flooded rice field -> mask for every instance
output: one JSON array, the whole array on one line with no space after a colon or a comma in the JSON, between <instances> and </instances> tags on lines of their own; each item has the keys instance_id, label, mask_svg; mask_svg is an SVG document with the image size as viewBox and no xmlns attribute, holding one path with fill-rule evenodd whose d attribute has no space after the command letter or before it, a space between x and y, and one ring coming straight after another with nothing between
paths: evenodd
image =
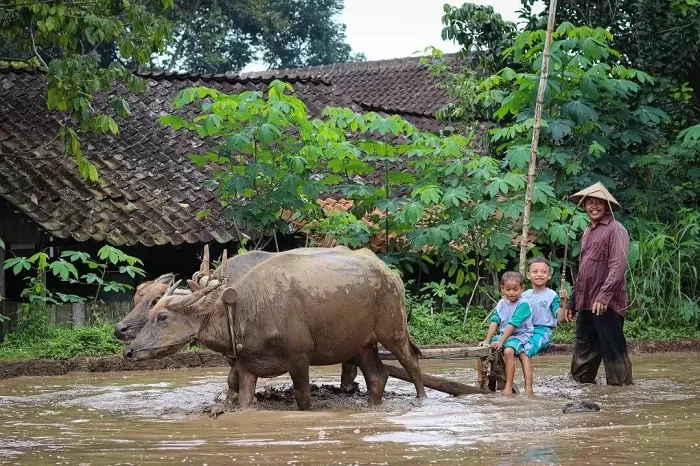
<instances>
[{"instance_id":1,"label":"flooded rice field","mask_svg":"<svg viewBox=\"0 0 700 466\"><path fill-rule=\"evenodd\" d=\"M226 368L114 373L81 373L52 377L22 377L0 381L0 464L200 464L526 464L700 464L700 362L695 354L633 356L635 385L630 387L582 386L567 378L568 356L545 356L534 359L536 396L477 395L453 397L428 389L428 400L416 401L413 386L390 378L383 406L368 409L365 395L340 395L324 385L338 386L340 367L314 368L311 379L322 388L314 393L312 411L298 412L291 396L286 400L278 395L291 383L284 377L259 381L258 411L227 412L214 419L204 413L226 388ZM476 377L473 361L424 361L420 361L424 372L474 384ZM601 406L600 412L563 414L561 409L571 401L593 401Z\"/></svg>"}]
</instances>

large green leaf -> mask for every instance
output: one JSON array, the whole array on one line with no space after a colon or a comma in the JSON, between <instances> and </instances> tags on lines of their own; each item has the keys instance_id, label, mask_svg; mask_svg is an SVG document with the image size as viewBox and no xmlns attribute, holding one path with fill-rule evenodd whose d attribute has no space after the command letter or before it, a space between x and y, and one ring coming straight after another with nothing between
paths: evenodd
<instances>
[{"instance_id":1,"label":"large green leaf","mask_svg":"<svg viewBox=\"0 0 700 466\"><path fill-rule=\"evenodd\" d=\"M582 101L578 100L568 102L561 107L562 114L569 117L572 120L580 124L584 124L590 121L597 122L599 117L598 114L593 107Z\"/></svg>"},{"instance_id":2,"label":"large green leaf","mask_svg":"<svg viewBox=\"0 0 700 466\"><path fill-rule=\"evenodd\" d=\"M520 144L518 145L512 146L507 150L506 155L507 160L509 165L514 169L523 168L527 165L530 159L530 151L531 149L529 144Z\"/></svg>"},{"instance_id":3,"label":"large green leaf","mask_svg":"<svg viewBox=\"0 0 700 466\"><path fill-rule=\"evenodd\" d=\"M563 245L566 244L567 238L567 230L566 226L559 222L552 222L549 227L548 233L551 240L558 243Z\"/></svg>"},{"instance_id":4,"label":"large green leaf","mask_svg":"<svg viewBox=\"0 0 700 466\"><path fill-rule=\"evenodd\" d=\"M663 110L656 108L642 105L638 109L634 111L634 115L644 124L650 126L655 126L659 124L664 121L668 121L669 117Z\"/></svg>"},{"instance_id":5,"label":"large green leaf","mask_svg":"<svg viewBox=\"0 0 700 466\"><path fill-rule=\"evenodd\" d=\"M470 198L468 193L466 187L462 186L458 186L454 188L448 188L445 192L442 201L446 206L452 205L456 207L460 206L462 202L469 202Z\"/></svg>"},{"instance_id":6,"label":"large green leaf","mask_svg":"<svg viewBox=\"0 0 700 466\"><path fill-rule=\"evenodd\" d=\"M572 129L574 122L570 120L566 119L553 119L551 120L547 120L547 126L544 130L545 134L549 134L555 141L559 141L572 133Z\"/></svg>"},{"instance_id":7,"label":"large green leaf","mask_svg":"<svg viewBox=\"0 0 700 466\"><path fill-rule=\"evenodd\" d=\"M402 211L403 212L405 221L410 224L415 224L418 220L422 218L423 213L424 209L422 203L415 201L408 204Z\"/></svg>"}]
</instances>

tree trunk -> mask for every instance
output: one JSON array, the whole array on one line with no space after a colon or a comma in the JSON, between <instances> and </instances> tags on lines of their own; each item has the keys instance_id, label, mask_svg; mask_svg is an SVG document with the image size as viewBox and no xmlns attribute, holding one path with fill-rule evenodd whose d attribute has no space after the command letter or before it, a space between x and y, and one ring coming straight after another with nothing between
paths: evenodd
<instances>
[{"instance_id":1,"label":"tree trunk","mask_svg":"<svg viewBox=\"0 0 700 466\"><path fill-rule=\"evenodd\" d=\"M6 255L5 249L0 246L0 303L5 296L6 289L5 280L5 272L3 268L4 263ZM3 239L4 231L4 220L5 212L1 205L0 208L0 239ZM0 305L0 311L2 311L1 303ZM7 247L7 244L4 246Z\"/></svg>"},{"instance_id":2,"label":"tree trunk","mask_svg":"<svg viewBox=\"0 0 700 466\"><path fill-rule=\"evenodd\" d=\"M535 116L528 173L528 179L525 197L522 234L520 246L520 261L519 268L521 273L525 276L528 238L529 233L532 197L536 168L536 163L541 123L542 110L547 82L548 69L552 37L555 21L557 0L550 0L548 22L545 42L544 47L539 86L535 110Z\"/></svg>"},{"instance_id":3,"label":"tree trunk","mask_svg":"<svg viewBox=\"0 0 700 466\"><path fill-rule=\"evenodd\" d=\"M423 372L423 382L426 387L456 396L468 394L482 394L486 392L480 388L462 383L428 375ZM390 376L396 378L409 382L412 382L411 378L403 368L388 364L384 364Z\"/></svg>"}]
</instances>

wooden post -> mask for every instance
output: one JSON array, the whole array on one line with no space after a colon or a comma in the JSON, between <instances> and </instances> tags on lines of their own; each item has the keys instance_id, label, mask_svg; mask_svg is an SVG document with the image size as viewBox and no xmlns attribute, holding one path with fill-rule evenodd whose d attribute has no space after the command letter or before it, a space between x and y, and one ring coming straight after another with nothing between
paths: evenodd
<instances>
[{"instance_id":1,"label":"wooden post","mask_svg":"<svg viewBox=\"0 0 700 466\"><path fill-rule=\"evenodd\" d=\"M549 60L551 48L551 43L555 20L557 0L550 0L548 22L541 69L539 88L536 103L531 150L528 173L528 178L525 199L523 219L523 226L520 247L520 271L524 276L526 272L526 267L527 245L529 232L532 198L532 194L535 178L537 154L541 123L542 110L547 82Z\"/></svg>"},{"instance_id":2,"label":"wooden post","mask_svg":"<svg viewBox=\"0 0 700 466\"><path fill-rule=\"evenodd\" d=\"M85 303L73 303L71 307L71 311L72 329L78 329L83 328L85 324Z\"/></svg>"}]
</instances>

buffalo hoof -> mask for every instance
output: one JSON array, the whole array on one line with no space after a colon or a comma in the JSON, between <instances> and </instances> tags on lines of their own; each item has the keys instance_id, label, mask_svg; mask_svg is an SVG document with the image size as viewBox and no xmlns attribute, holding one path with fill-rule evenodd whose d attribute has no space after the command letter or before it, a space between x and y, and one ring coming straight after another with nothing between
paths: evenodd
<instances>
[{"instance_id":1,"label":"buffalo hoof","mask_svg":"<svg viewBox=\"0 0 700 466\"><path fill-rule=\"evenodd\" d=\"M427 400L427 396L417 396L410 401L410 405L414 407L418 407L422 406L425 401Z\"/></svg>"},{"instance_id":2,"label":"buffalo hoof","mask_svg":"<svg viewBox=\"0 0 700 466\"><path fill-rule=\"evenodd\" d=\"M209 415L209 416L213 418L217 418L217 417L225 412L230 411L232 407L226 403L217 403L210 407L205 409L205 413Z\"/></svg>"},{"instance_id":3,"label":"buffalo hoof","mask_svg":"<svg viewBox=\"0 0 700 466\"><path fill-rule=\"evenodd\" d=\"M354 394L359 393L359 383L354 381L351 382L347 384L341 384L340 388L343 393L347 395L351 395Z\"/></svg>"},{"instance_id":4,"label":"buffalo hoof","mask_svg":"<svg viewBox=\"0 0 700 466\"><path fill-rule=\"evenodd\" d=\"M563 413L576 413L593 412L597 412L601 410L600 406L596 403L591 402L587 401L578 401L576 402L571 402L566 404L562 410Z\"/></svg>"}]
</instances>

